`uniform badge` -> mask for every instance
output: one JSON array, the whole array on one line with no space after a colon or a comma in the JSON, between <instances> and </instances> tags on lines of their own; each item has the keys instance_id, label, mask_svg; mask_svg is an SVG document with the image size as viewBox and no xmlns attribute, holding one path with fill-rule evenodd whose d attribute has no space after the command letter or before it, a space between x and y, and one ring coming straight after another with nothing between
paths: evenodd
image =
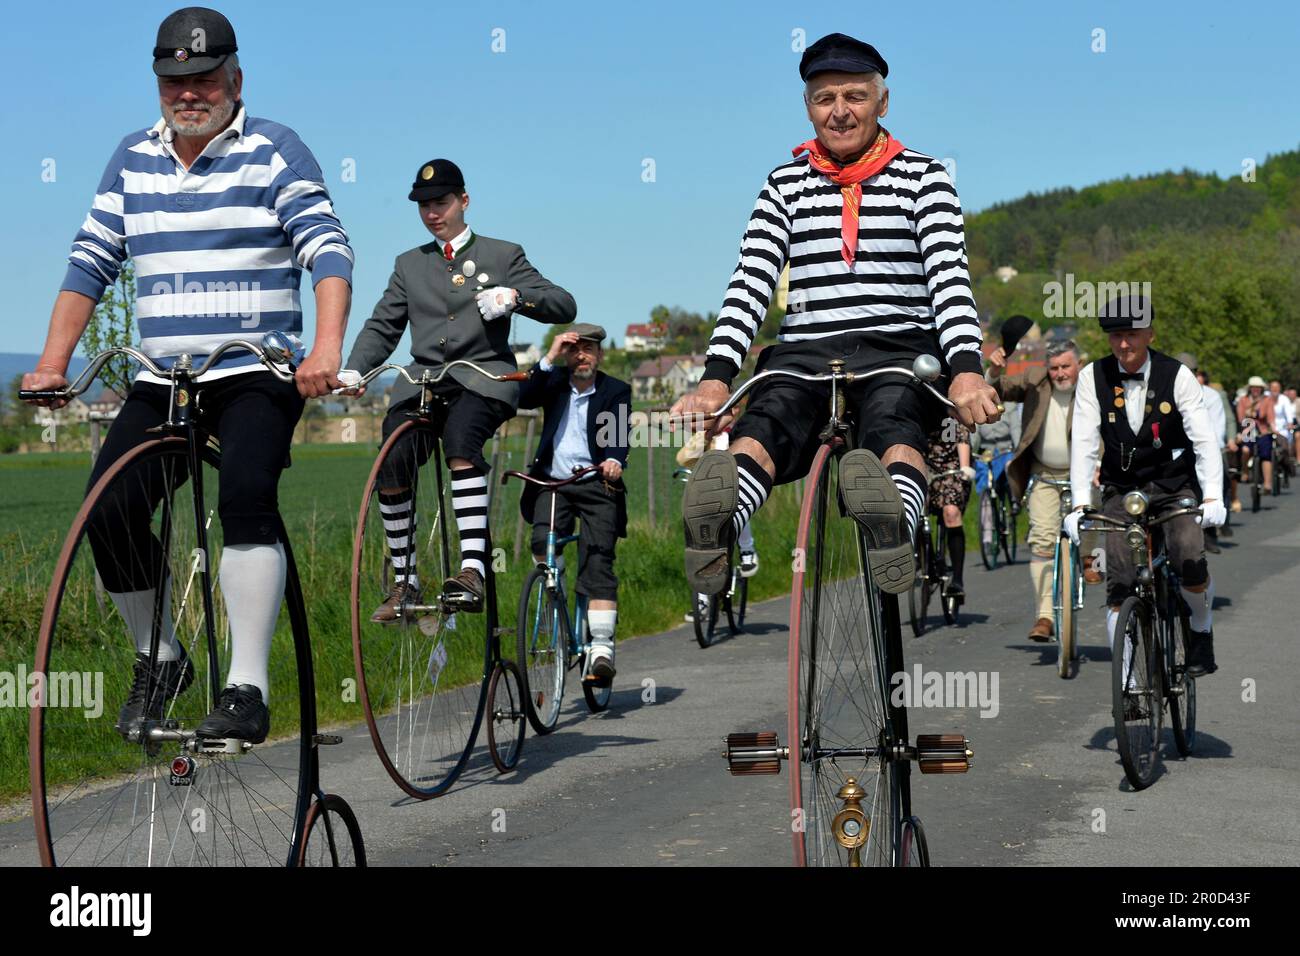
<instances>
[{"instance_id":1,"label":"uniform badge","mask_svg":"<svg viewBox=\"0 0 1300 956\"><path fill-rule=\"evenodd\" d=\"M1123 386L1114 386L1113 389L1115 395L1118 396L1123 395L1124 391Z\"/></svg>"},{"instance_id":2,"label":"uniform badge","mask_svg":"<svg viewBox=\"0 0 1300 956\"><path fill-rule=\"evenodd\" d=\"M1166 401L1160 403L1160 410L1162 414L1168 414L1172 411L1172 407L1170 403Z\"/></svg>"},{"instance_id":3,"label":"uniform badge","mask_svg":"<svg viewBox=\"0 0 1300 956\"><path fill-rule=\"evenodd\" d=\"M1144 407L1144 413L1149 415L1152 410L1152 405L1148 402Z\"/></svg>"},{"instance_id":4,"label":"uniform badge","mask_svg":"<svg viewBox=\"0 0 1300 956\"><path fill-rule=\"evenodd\" d=\"M465 276L473 276L476 270L476 263L471 259L467 259L462 266L462 270Z\"/></svg>"},{"instance_id":5,"label":"uniform badge","mask_svg":"<svg viewBox=\"0 0 1300 956\"><path fill-rule=\"evenodd\" d=\"M179 62L186 62L189 58L190 54L188 50L183 48L177 48L173 55L175 60Z\"/></svg>"},{"instance_id":6,"label":"uniform badge","mask_svg":"<svg viewBox=\"0 0 1300 956\"><path fill-rule=\"evenodd\" d=\"M463 286L466 280L465 276L462 274L457 274L452 277L452 284L457 287Z\"/></svg>"},{"instance_id":7,"label":"uniform badge","mask_svg":"<svg viewBox=\"0 0 1300 956\"><path fill-rule=\"evenodd\" d=\"M1125 401L1123 397L1116 397L1114 401L1115 408L1123 408L1125 404Z\"/></svg>"},{"instance_id":8,"label":"uniform badge","mask_svg":"<svg viewBox=\"0 0 1300 956\"><path fill-rule=\"evenodd\" d=\"M1116 417L1114 412L1110 412L1112 413L1108 413L1108 423L1112 424L1116 423Z\"/></svg>"},{"instance_id":9,"label":"uniform badge","mask_svg":"<svg viewBox=\"0 0 1300 956\"><path fill-rule=\"evenodd\" d=\"M430 164L423 167L420 172L421 179L427 181L433 178L434 174L434 167Z\"/></svg>"},{"instance_id":10,"label":"uniform badge","mask_svg":"<svg viewBox=\"0 0 1300 956\"><path fill-rule=\"evenodd\" d=\"M490 281L490 276L485 273L480 273L475 279L480 283L486 283Z\"/></svg>"}]
</instances>

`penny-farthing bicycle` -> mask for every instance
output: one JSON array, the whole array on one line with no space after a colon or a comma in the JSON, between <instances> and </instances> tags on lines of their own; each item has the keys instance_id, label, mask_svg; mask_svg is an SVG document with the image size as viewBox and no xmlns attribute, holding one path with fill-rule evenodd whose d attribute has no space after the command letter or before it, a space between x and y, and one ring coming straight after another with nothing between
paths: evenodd
<instances>
[{"instance_id":1,"label":"penny-farthing bicycle","mask_svg":"<svg viewBox=\"0 0 1300 956\"><path fill-rule=\"evenodd\" d=\"M445 407L432 390L455 367L464 367L495 381L523 381L527 373L495 375L468 361L456 361L414 379L403 367L390 363L369 371L357 384L362 387L390 368L421 389L419 406L383 443L365 486L355 533L351 582L351 624L360 697L375 750L393 781L410 796L424 800L446 793L468 764L486 713L490 757L501 772L516 766L528 720L524 681L514 662L501 658L491 541L487 542L482 613L466 613L453 597L441 593L442 582L460 567L452 549L452 510L448 505L440 438L445 420ZM388 533L379 501L386 461L400 441L414 441L418 465L409 478L409 524L406 535L396 545ZM371 612L392 593L397 567L406 575L414 568L424 586L417 596L400 604L395 621L381 623L371 621Z\"/></svg>"},{"instance_id":2,"label":"penny-farthing bicycle","mask_svg":"<svg viewBox=\"0 0 1300 956\"><path fill-rule=\"evenodd\" d=\"M84 392L110 358L122 354L172 384L169 416L152 437L118 458L88 492L62 546L43 610L34 669L46 675L103 674L103 709L96 718L43 697L31 711L28 734L31 789L38 850L46 866L365 865L365 850L355 815L344 800L320 788L318 746L341 742L341 737L317 733L312 655L303 596L291 547L281 522L280 535L287 563L284 605L289 627L272 641L270 664L271 735L264 743L196 737L196 727L215 706L230 664L231 640L219 572L223 550L221 528L203 490L216 482L222 454L202 415L200 379L227 350L252 351L277 378L292 382L290 343L273 331L259 345L236 339L219 345L196 370L187 354L166 371L134 348L113 348L95 357L77 381L64 390L19 392L23 400L68 400ZM148 635L142 699L159 703L128 727L116 726L117 708L131 692L139 636ZM192 666L192 676L160 688L155 679L164 646L176 646ZM132 581L134 593L151 596L124 613L104 582Z\"/></svg>"},{"instance_id":3,"label":"penny-farthing bicycle","mask_svg":"<svg viewBox=\"0 0 1300 956\"><path fill-rule=\"evenodd\" d=\"M940 374L937 360L922 355L911 369L889 367L866 373L848 372L840 359L829 363L829 372L817 375L772 370L753 376L715 414L723 414L756 382L777 374L830 384L830 415L807 478L796 540L789 637L786 745L781 745L776 732L730 734L725 754L732 774L776 774L785 760L791 764L790 793L792 846L796 866L926 866L930 860L924 832L911 807L910 766L915 760L924 774L966 772L972 756L965 737L958 735L921 735L913 745L908 733L906 708L895 703L891 676L904 670L898 596L879 592L868 568L866 538L855 521L846 515L840 496L838 461L854 440L842 392L848 384L883 375L901 375L948 406L947 399L928 384Z\"/></svg>"}]
</instances>

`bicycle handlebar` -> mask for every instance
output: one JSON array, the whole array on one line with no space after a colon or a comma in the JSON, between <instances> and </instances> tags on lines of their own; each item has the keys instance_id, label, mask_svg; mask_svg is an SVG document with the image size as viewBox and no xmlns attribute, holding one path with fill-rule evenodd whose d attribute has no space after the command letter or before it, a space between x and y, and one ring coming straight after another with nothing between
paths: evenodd
<instances>
[{"instance_id":1,"label":"bicycle handlebar","mask_svg":"<svg viewBox=\"0 0 1300 956\"><path fill-rule=\"evenodd\" d=\"M504 473L500 484L505 485L511 477L519 479L549 490L553 490L573 483L591 473L599 471L600 465L592 465L580 469L576 469L571 477L564 479L542 480L517 470L511 470Z\"/></svg>"},{"instance_id":2,"label":"bicycle handlebar","mask_svg":"<svg viewBox=\"0 0 1300 956\"><path fill-rule=\"evenodd\" d=\"M133 347L125 346L115 347L97 354L74 382L62 389L44 390L19 390L19 399L25 401L62 399L69 402L85 392L106 363L115 355L125 355L135 360L151 373L162 378L175 379L180 371L187 372L191 380L196 381L209 371L216 361L230 349L238 347L249 351L281 381L293 382L294 375L279 368L275 362L287 365L292 369L287 338L281 333L273 331L264 336L260 345L241 339L227 340L216 347L196 371L189 367L189 354L182 354L172 369L163 369L148 356Z\"/></svg>"},{"instance_id":3,"label":"bicycle handlebar","mask_svg":"<svg viewBox=\"0 0 1300 956\"><path fill-rule=\"evenodd\" d=\"M333 394L340 394L367 386L377 376L387 370L395 370L411 384L417 386L439 384L451 369L459 365L468 368L489 379L505 382L522 382L528 380L528 373L520 371L500 374L491 373L480 366L468 360L455 360L443 365L441 372L435 377L430 377L430 372L426 369L418 379L412 377L405 367L394 363L387 363L359 376L358 380L341 388L332 390ZM357 375L356 371L344 369L339 373L348 372Z\"/></svg>"}]
</instances>

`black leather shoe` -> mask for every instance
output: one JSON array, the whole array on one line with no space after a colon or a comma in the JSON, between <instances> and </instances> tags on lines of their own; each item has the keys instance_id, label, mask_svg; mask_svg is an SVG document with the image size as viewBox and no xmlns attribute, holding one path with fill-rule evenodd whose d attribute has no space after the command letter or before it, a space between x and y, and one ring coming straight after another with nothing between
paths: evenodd
<instances>
[{"instance_id":1,"label":"black leather shoe","mask_svg":"<svg viewBox=\"0 0 1300 956\"><path fill-rule=\"evenodd\" d=\"M1212 638L1212 632L1204 633L1188 630L1186 665L1186 676L1193 678L1204 676L1215 672L1218 668L1214 658Z\"/></svg>"},{"instance_id":2,"label":"black leather shoe","mask_svg":"<svg viewBox=\"0 0 1300 956\"><path fill-rule=\"evenodd\" d=\"M135 659L132 685L126 701L120 709L116 728L119 733L127 734L143 720L159 720L163 718L166 702L184 692L192 682L194 675L194 668L184 649L179 647L180 657L173 661L156 661L152 669L152 690L149 701L145 700L150 671L148 655L138 654Z\"/></svg>"},{"instance_id":3,"label":"black leather shoe","mask_svg":"<svg viewBox=\"0 0 1300 956\"><path fill-rule=\"evenodd\" d=\"M263 701L260 689L253 685L242 684L237 686L229 686L222 690L216 707L197 728L196 737L211 739L235 739L254 744L264 742L269 732L269 711Z\"/></svg>"}]
</instances>

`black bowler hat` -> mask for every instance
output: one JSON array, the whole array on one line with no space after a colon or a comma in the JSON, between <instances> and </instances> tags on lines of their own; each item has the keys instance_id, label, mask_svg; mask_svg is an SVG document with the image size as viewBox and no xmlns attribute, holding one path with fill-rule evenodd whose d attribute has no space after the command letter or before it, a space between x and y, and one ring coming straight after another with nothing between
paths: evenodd
<instances>
[{"instance_id":1,"label":"black bowler hat","mask_svg":"<svg viewBox=\"0 0 1300 956\"><path fill-rule=\"evenodd\" d=\"M408 198L413 201L420 202L437 198L451 192L460 192L464 190L465 183L460 169L451 160L441 159L433 159L422 165L417 172Z\"/></svg>"},{"instance_id":2,"label":"black bowler hat","mask_svg":"<svg viewBox=\"0 0 1300 956\"><path fill-rule=\"evenodd\" d=\"M1003 349L1008 357L1014 353L1019 342L1030 329L1034 322L1024 315L1013 315L1004 322L1001 328L1001 336Z\"/></svg>"},{"instance_id":3,"label":"black bowler hat","mask_svg":"<svg viewBox=\"0 0 1300 956\"><path fill-rule=\"evenodd\" d=\"M854 73L879 73L883 78L888 76L888 66L885 60L873 46L841 33L833 33L819 39L806 49L801 58L799 68L801 79L806 81L816 73L831 71Z\"/></svg>"},{"instance_id":4,"label":"black bowler hat","mask_svg":"<svg viewBox=\"0 0 1300 956\"><path fill-rule=\"evenodd\" d=\"M1154 310L1149 300L1143 295L1129 295L1112 298L1099 310L1098 317L1102 330L1107 333L1140 328L1148 328L1153 324Z\"/></svg>"},{"instance_id":5,"label":"black bowler hat","mask_svg":"<svg viewBox=\"0 0 1300 956\"><path fill-rule=\"evenodd\" d=\"M237 51L235 32L227 18L218 11L201 7L186 7L172 13L160 24L153 53L154 58L153 69L157 76L182 76L206 73L221 66L229 55Z\"/></svg>"}]
</instances>

